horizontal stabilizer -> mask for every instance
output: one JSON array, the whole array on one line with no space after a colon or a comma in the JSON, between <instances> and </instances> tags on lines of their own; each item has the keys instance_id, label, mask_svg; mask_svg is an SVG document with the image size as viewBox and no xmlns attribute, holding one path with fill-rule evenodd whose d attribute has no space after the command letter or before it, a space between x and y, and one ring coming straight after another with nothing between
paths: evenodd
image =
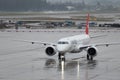
<instances>
[{"instance_id":1,"label":"horizontal stabilizer","mask_svg":"<svg viewBox=\"0 0 120 80\"><path fill-rule=\"evenodd\" d=\"M93 38L104 37L108 35L98 35L96 36L90 36L90 38Z\"/></svg>"}]
</instances>

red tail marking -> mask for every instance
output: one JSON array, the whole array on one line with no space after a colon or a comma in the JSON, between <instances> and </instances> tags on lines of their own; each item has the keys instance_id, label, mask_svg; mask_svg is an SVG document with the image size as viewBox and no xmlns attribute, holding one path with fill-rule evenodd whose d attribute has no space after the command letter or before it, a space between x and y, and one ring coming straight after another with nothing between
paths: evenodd
<instances>
[{"instance_id":1,"label":"red tail marking","mask_svg":"<svg viewBox=\"0 0 120 80\"><path fill-rule=\"evenodd\" d=\"M90 18L89 13L86 20L86 29L85 30L86 34L89 34L89 16Z\"/></svg>"}]
</instances>

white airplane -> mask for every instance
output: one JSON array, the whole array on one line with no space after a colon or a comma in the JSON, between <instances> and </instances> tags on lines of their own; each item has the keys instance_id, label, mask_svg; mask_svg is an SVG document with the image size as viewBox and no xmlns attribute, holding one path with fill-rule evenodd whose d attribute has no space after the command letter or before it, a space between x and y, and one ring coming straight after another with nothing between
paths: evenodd
<instances>
[{"instance_id":1,"label":"white airplane","mask_svg":"<svg viewBox=\"0 0 120 80\"><path fill-rule=\"evenodd\" d=\"M25 41L24 39L24 42L31 42L32 44L36 43L45 45L46 47L45 51L47 55L52 56L56 54L57 52L58 54L58 59L61 60L65 60L65 54L68 53L78 53L84 50L88 51L87 52L87 60L93 60L93 56L94 57L96 56L98 51L96 47L97 46L103 46L116 45L120 44L120 43L111 43L95 44L90 44L90 39L92 38L99 37L101 36L97 36L91 37L89 35L89 14L88 14L86 23L85 34L77 35L69 37L61 38L63 39L58 40L58 42L54 44L54 43L39 42L35 41Z\"/></svg>"}]
</instances>

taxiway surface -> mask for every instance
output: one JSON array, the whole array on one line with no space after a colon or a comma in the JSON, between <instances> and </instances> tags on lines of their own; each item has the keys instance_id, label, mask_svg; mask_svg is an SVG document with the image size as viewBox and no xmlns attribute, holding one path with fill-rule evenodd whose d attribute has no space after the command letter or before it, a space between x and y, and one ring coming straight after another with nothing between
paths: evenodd
<instances>
[{"instance_id":1,"label":"taxiway surface","mask_svg":"<svg viewBox=\"0 0 120 80\"><path fill-rule=\"evenodd\" d=\"M29 40L38 41L51 42L55 42L59 39L63 37L79 34L83 34L80 32L0 32L0 80L120 80L120 45L105 47L98 47L99 52L98 53L97 57L94 58L94 61L87 61L85 57L86 57L86 51L84 51L78 54L68 54L66 55L66 59L67 59L65 63L63 62L59 62L57 59L57 55L50 57L46 55L44 50L45 50L43 45L37 44L31 45L33 44L22 42L16 41L14 41L19 39L22 40ZM113 32L93 32L90 34L94 35L98 35L107 34L108 36L97 38L91 40L91 43L103 43L116 42L120 42L120 33L115 31Z\"/></svg>"}]
</instances>

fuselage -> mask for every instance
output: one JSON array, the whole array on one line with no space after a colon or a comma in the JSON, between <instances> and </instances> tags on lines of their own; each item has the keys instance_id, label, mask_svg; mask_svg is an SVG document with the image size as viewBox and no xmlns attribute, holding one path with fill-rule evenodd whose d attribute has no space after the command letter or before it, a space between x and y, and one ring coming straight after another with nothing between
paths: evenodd
<instances>
[{"instance_id":1,"label":"fuselage","mask_svg":"<svg viewBox=\"0 0 120 80\"><path fill-rule=\"evenodd\" d=\"M83 35L77 35L73 36L60 39L57 44L57 48L56 46L58 52L61 53L68 53L66 52L73 53L80 52L81 51L80 48L81 46L89 44L90 40L90 39L89 35L85 34L81 34Z\"/></svg>"}]
</instances>

